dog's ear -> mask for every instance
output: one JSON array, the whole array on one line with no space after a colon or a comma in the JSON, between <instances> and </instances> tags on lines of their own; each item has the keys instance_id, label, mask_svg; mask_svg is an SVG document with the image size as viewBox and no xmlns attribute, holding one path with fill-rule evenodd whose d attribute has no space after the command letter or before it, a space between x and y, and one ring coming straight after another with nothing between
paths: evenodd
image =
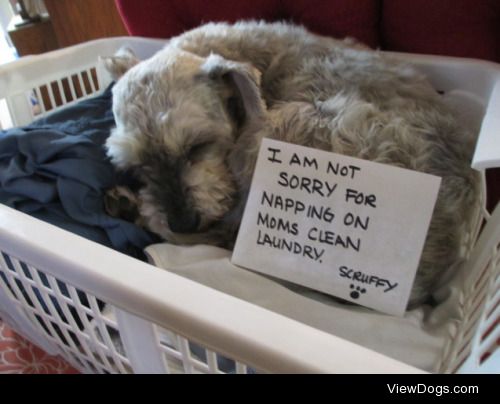
<instances>
[{"instance_id":1,"label":"dog's ear","mask_svg":"<svg viewBox=\"0 0 500 404\"><path fill-rule=\"evenodd\" d=\"M207 59L202 66L202 71L212 80L216 80L222 83L228 91L224 95L226 104L229 113L238 126L248 123L255 120L260 120L265 111L265 104L261 96L260 89L260 72L250 64L231 61L212 53Z\"/></svg>"},{"instance_id":2,"label":"dog's ear","mask_svg":"<svg viewBox=\"0 0 500 404\"><path fill-rule=\"evenodd\" d=\"M131 68L140 62L140 61L131 49L127 47L121 47L113 56L107 57L100 57L106 69L110 74L113 80L117 80L127 72Z\"/></svg>"}]
</instances>

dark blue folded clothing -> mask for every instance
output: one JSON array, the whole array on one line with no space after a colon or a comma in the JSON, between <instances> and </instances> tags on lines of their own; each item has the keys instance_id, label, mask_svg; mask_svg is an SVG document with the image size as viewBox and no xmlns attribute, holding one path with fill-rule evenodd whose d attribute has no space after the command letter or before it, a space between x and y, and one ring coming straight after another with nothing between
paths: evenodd
<instances>
[{"instance_id":1,"label":"dark blue folded clothing","mask_svg":"<svg viewBox=\"0 0 500 404\"><path fill-rule=\"evenodd\" d=\"M101 95L85 100L38 120L27 126L4 131L0 131L0 202L21 211L94 241L135 257L143 258L142 248L158 240L149 233L134 224L105 214L103 198L105 191L119 184L118 176L106 155L103 145L114 124L114 120L111 107L112 101L111 85Z\"/></svg>"}]
</instances>

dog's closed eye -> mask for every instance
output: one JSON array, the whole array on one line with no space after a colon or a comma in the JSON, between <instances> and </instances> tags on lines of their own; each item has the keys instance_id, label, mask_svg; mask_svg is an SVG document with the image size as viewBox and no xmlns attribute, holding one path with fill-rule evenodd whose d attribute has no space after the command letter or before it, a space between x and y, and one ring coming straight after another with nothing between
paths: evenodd
<instances>
[{"instance_id":1,"label":"dog's closed eye","mask_svg":"<svg viewBox=\"0 0 500 404\"><path fill-rule=\"evenodd\" d=\"M201 142L192 146L188 151L186 155L188 161L192 163L200 161L203 157L204 154L211 145L213 145L213 142L209 141L204 141L206 142Z\"/></svg>"}]
</instances>

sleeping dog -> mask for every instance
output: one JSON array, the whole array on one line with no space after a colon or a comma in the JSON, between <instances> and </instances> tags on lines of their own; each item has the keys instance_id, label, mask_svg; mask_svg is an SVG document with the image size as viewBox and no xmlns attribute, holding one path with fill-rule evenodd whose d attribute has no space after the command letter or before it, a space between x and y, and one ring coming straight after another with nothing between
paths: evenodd
<instances>
[{"instance_id":1,"label":"sleeping dog","mask_svg":"<svg viewBox=\"0 0 500 404\"><path fill-rule=\"evenodd\" d=\"M172 39L152 58L141 62L126 48L104 62L117 81L113 91L116 126L107 142L107 153L118 169L132 169L144 185L137 195L141 220L148 228L170 242L182 244L206 243L228 247L234 242L249 188L261 139L266 137L432 174L442 177L441 187L409 303L415 305L425 300L444 271L460 262L462 239L478 196L478 175L469 167L476 137L458 123L457 118L423 76L410 66L349 40L339 40L315 35L300 27L281 23L241 22L234 25L209 23Z\"/></svg>"}]
</instances>

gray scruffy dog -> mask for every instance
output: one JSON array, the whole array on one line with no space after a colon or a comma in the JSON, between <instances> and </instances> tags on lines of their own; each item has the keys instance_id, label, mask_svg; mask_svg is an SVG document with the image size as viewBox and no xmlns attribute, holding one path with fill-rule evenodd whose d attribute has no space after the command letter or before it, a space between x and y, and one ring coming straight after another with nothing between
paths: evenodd
<instances>
[{"instance_id":1,"label":"gray scruffy dog","mask_svg":"<svg viewBox=\"0 0 500 404\"><path fill-rule=\"evenodd\" d=\"M478 195L478 175L469 167L476 137L464 129L424 77L411 67L348 40L341 41L311 34L301 27L279 23L240 22L234 25L219 23L208 24L174 38L160 51L148 60L140 62L127 49L105 60L108 69L118 80L113 90L116 126L107 142L108 154L116 166L122 169L133 169L144 185L139 194L141 216L146 227L171 242L183 244L206 243L230 247L234 241L246 199L261 139L267 137L432 174L442 177L441 188L410 300L411 306L421 302L429 296L442 273L462 259L462 238Z\"/></svg>"}]
</instances>

